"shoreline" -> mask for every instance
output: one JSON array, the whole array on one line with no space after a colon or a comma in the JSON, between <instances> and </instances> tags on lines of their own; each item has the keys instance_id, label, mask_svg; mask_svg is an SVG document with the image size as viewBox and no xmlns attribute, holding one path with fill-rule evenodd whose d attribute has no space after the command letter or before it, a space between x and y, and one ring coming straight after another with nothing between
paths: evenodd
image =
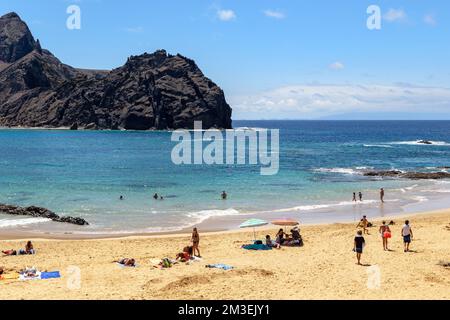
<instances>
[{"instance_id":1,"label":"shoreline","mask_svg":"<svg viewBox=\"0 0 450 320\"><path fill-rule=\"evenodd\" d=\"M193 227L201 228L201 224L175 231L142 233L121 233L119 234L109 233L95 235L91 234L86 234L66 233L62 234L46 232L45 233L33 232L18 232L16 229L9 232L2 231L0 234L0 241L37 240L35 239L44 240L66 241L73 240L81 241L86 240L110 240L133 239L141 239L176 238L190 236ZM382 217L378 217L368 218L372 222L380 222L386 220L394 220L415 217L421 217L450 214L450 208L426 211L410 213L392 214ZM202 234L206 236L211 235L215 235L241 233L245 233L250 232L246 229L234 228L211 228L202 229ZM300 220L300 227L320 227L339 224L354 224L358 221L343 220L345 221L324 222L302 223ZM271 230L278 227L269 223L268 225L256 228L260 231Z\"/></svg>"}]
</instances>

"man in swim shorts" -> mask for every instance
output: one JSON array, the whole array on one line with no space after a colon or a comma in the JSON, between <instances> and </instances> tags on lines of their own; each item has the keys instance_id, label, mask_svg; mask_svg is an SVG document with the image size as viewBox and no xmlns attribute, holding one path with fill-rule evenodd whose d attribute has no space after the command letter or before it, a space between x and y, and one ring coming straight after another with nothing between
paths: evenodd
<instances>
[{"instance_id":1,"label":"man in swim shorts","mask_svg":"<svg viewBox=\"0 0 450 320\"><path fill-rule=\"evenodd\" d=\"M409 252L409 247L413 237L413 234L412 229L409 223L409 220L407 220L406 219L405 224L402 228L401 234L403 238L404 246L404 252Z\"/></svg>"}]
</instances>

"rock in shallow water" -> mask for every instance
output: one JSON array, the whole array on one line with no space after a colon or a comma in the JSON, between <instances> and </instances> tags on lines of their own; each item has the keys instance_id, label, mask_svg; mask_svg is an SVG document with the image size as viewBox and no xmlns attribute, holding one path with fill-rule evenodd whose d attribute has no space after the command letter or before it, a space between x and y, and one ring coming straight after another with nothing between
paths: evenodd
<instances>
[{"instance_id":1,"label":"rock in shallow water","mask_svg":"<svg viewBox=\"0 0 450 320\"><path fill-rule=\"evenodd\" d=\"M450 173L446 172L405 172L394 170L390 170L388 171L372 171L364 173L364 176L395 177L409 179L417 180L426 179L431 179L433 180L450 178Z\"/></svg>"},{"instance_id":2,"label":"rock in shallow water","mask_svg":"<svg viewBox=\"0 0 450 320\"><path fill-rule=\"evenodd\" d=\"M12 205L0 204L0 213L15 215L27 216L45 218L53 220L51 221L67 223L78 225L90 225L87 221L82 218L76 217L71 217L69 216L65 217L61 217L53 212L45 208L33 206L27 207L21 207Z\"/></svg>"}]
</instances>

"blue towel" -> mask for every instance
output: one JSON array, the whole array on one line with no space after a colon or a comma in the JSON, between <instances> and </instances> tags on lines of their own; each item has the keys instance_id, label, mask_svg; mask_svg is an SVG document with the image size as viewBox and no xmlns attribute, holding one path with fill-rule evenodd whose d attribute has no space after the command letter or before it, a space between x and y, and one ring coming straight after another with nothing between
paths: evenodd
<instances>
[{"instance_id":1,"label":"blue towel","mask_svg":"<svg viewBox=\"0 0 450 320\"><path fill-rule=\"evenodd\" d=\"M229 270L233 269L233 267L228 265L222 264L210 264L205 266L208 268L216 268L225 270Z\"/></svg>"},{"instance_id":2,"label":"blue towel","mask_svg":"<svg viewBox=\"0 0 450 320\"><path fill-rule=\"evenodd\" d=\"M43 279L49 279L60 278L61 276L59 271L56 271L52 272L42 272L40 278Z\"/></svg>"},{"instance_id":3,"label":"blue towel","mask_svg":"<svg viewBox=\"0 0 450 320\"><path fill-rule=\"evenodd\" d=\"M264 244L251 244L247 245L243 245L242 248L248 250L272 250L272 247L268 246Z\"/></svg>"}]
</instances>

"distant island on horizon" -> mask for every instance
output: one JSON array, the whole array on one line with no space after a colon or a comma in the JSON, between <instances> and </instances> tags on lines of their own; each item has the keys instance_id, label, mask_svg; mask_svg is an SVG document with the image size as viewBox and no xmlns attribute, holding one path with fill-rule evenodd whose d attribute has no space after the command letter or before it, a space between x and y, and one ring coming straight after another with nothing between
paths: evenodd
<instances>
[{"instance_id":1,"label":"distant island on horizon","mask_svg":"<svg viewBox=\"0 0 450 320\"><path fill-rule=\"evenodd\" d=\"M11 12L0 17L0 127L23 127L64 128L98 130L104 129L145 130L192 129L195 121L202 121L204 128L228 129L232 127L231 115L233 111L226 101L223 90L203 74L194 61L179 54L171 55L164 50L129 57L123 66L110 71L78 69L62 63L49 51L42 48L39 40L35 40L26 23L15 13Z\"/></svg>"}]
</instances>

